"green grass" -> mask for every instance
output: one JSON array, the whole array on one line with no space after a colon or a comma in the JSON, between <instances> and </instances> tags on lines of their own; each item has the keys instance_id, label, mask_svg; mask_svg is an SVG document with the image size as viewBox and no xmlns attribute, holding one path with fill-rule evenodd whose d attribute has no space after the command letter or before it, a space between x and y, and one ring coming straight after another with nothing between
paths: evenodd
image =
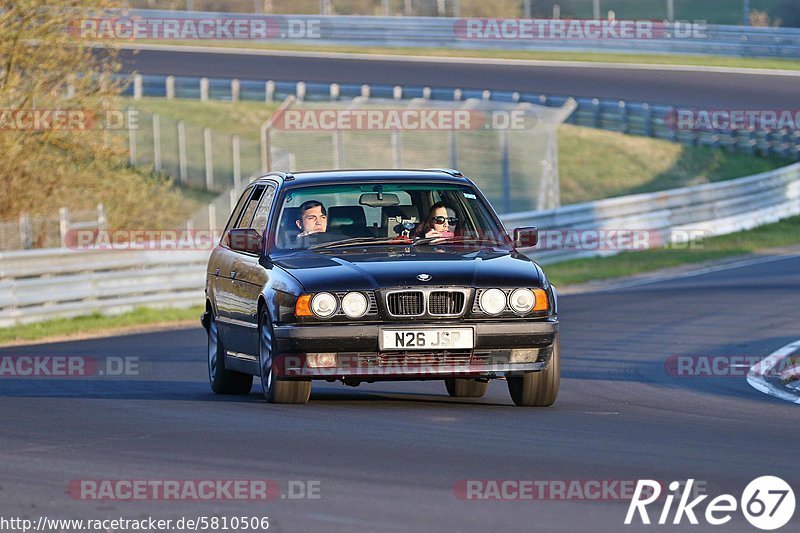
<instances>
[{"instance_id":1,"label":"green grass","mask_svg":"<svg viewBox=\"0 0 800 533\"><path fill-rule=\"evenodd\" d=\"M544 51L452 49L419 47L379 47L333 46L268 43L263 43L248 41L200 41L186 42L164 41L146 41L156 44L249 48L261 50L327 52L342 54L382 54L445 57L467 57L471 58L593 62L608 63L623 63L667 65L706 66L734 68L747 68L793 70L800 70L800 61L788 59L750 58L722 56L638 54L634 53L607 53Z\"/></svg>"},{"instance_id":2,"label":"green grass","mask_svg":"<svg viewBox=\"0 0 800 533\"><path fill-rule=\"evenodd\" d=\"M199 318L204 309L201 305L183 309L162 308L158 309L150 308L139 308L127 313L111 316L105 316L98 313L72 318L58 319L0 329L0 345L21 341L29 341L45 339L49 337L66 337L75 336L107 330L111 331L140 326L159 326L193 319L200 328Z\"/></svg>"},{"instance_id":3,"label":"green grass","mask_svg":"<svg viewBox=\"0 0 800 533\"><path fill-rule=\"evenodd\" d=\"M200 128L209 127L219 133L231 135L236 134L258 142L260 127L279 105L250 101L228 102L217 101L203 102L199 100L182 99L168 100L164 98L146 97L136 101L126 98L124 104L153 113L158 113L163 119L167 118L173 121L182 120Z\"/></svg>"},{"instance_id":4,"label":"green grass","mask_svg":"<svg viewBox=\"0 0 800 533\"><path fill-rule=\"evenodd\" d=\"M562 203L567 204L631 194L651 192L742 177L775 169L788 164L786 160L775 157L765 158L717 150L707 147L693 147L666 141L562 124L559 130L559 167Z\"/></svg>"},{"instance_id":5,"label":"green grass","mask_svg":"<svg viewBox=\"0 0 800 533\"><path fill-rule=\"evenodd\" d=\"M136 101L127 98L122 100L121 108L130 106L139 110L139 127L136 133L138 162L142 164L152 164L154 158L153 143L152 113L158 113L161 133L161 152L163 173L172 176L179 176L178 141L177 122L182 119L185 123L187 162L187 189L204 189L206 181L203 128L208 127L212 133L214 182L223 188L233 186L232 135L237 134L240 138L241 170L243 179L259 172L261 167L259 138L261 126L276 108L278 104L244 101L235 103L218 101L208 102L187 99L167 100L163 98L146 98Z\"/></svg>"},{"instance_id":6,"label":"green grass","mask_svg":"<svg viewBox=\"0 0 800 533\"><path fill-rule=\"evenodd\" d=\"M556 286L572 285L591 281L624 277L682 265L722 259L728 257L758 252L772 248L800 244L800 215L772 224L765 225L754 229L705 239L682 249L659 249L636 252L625 252L614 256L573 260L546 266L547 274Z\"/></svg>"}]
</instances>

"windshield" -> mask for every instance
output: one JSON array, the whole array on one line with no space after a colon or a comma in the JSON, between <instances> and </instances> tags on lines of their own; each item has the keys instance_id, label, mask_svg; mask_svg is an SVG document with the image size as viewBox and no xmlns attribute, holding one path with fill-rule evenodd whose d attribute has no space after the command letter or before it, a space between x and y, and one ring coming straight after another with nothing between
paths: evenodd
<instances>
[{"instance_id":1,"label":"windshield","mask_svg":"<svg viewBox=\"0 0 800 533\"><path fill-rule=\"evenodd\" d=\"M503 228L498 226L490 211L470 186L435 183L381 184L371 182L359 184L321 185L292 189L286 193L278 207L279 215L275 231L274 248L282 250L312 249L370 245L415 244L450 244L509 245L510 241Z\"/></svg>"}]
</instances>

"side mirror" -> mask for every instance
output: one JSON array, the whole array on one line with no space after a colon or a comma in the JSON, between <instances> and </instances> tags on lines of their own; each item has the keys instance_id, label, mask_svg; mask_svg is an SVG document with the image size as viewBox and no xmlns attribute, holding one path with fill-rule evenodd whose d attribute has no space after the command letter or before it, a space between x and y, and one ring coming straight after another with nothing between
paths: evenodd
<instances>
[{"instance_id":1,"label":"side mirror","mask_svg":"<svg viewBox=\"0 0 800 533\"><path fill-rule=\"evenodd\" d=\"M229 231L226 237L228 247L235 251L256 254L260 254L262 247L262 238L258 231L252 228L237 228Z\"/></svg>"},{"instance_id":2,"label":"side mirror","mask_svg":"<svg viewBox=\"0 0 800 533\"><path fill-rule=\"evenodd\" d=\"M538 243L538 228L534 227L522 227L514 229L514 248L528 248L535 247Z\"/></svg>"}]
</instances>

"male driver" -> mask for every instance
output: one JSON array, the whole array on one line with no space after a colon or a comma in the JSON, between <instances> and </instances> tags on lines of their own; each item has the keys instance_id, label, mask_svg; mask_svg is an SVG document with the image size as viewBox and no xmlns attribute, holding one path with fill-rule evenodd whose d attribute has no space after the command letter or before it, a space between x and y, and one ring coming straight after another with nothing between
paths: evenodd
<instances>
[{"instance_id":1,"label":"male driver","mask_svg":"<svg viewBox=\"0 0 800 533\"><path fill-rule=\"evenodd\" d=\"M312 233L326 232L327 228L327 215L325 207L321 202L314 200L310 200L301 204L296 224L301 231L298 237L303 237Z\"/></svg>"}]
</instances>

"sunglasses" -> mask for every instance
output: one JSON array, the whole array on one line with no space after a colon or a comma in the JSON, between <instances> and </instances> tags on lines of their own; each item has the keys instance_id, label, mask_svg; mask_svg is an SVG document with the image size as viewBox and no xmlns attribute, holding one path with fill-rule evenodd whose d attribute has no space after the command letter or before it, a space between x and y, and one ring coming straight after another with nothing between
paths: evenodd
<instances>
[{"instance_id":1,"label":"sunglasses","mask_svg":"<svg viewBox=\"0 0 800 533\"><path fill-rule=\"evenodd\" d=\"M432 221L437 224L443 224L446 222L451 226L456 226L458 223L458 218L454 217L435 216Z\"/></svg>"}]
</instances>

